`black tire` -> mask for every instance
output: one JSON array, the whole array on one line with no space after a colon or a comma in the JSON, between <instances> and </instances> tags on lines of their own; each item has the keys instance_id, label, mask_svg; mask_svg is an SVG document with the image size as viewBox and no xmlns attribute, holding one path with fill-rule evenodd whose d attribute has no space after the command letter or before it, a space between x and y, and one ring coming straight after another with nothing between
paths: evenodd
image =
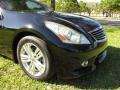
<instances>
[{"instance_id":1,"label":"black tire","mask_svg":"<svg viewBox=\"0 0 120 90\"><path fill-rule=\"evenodd\" d=\"M47 46L45 42L39 38L38 38L34 36L26 36L22 38L19 42L17 46L17 58L19 63L26 74L31 78L37 80L47 80L51 78L54 74L54 70L55 72L54 68L54 64L51 58L50 59L50 54L47 48ZM25 68L22 63L20 57L20 51L22 47L25 43L29 43L28 42L32 43L38 46L39 48L42 52L45 58L45 62L46 66L45 70L43 74L39 76L34 76L29 73Z\"/></svg>"}]
</instances>

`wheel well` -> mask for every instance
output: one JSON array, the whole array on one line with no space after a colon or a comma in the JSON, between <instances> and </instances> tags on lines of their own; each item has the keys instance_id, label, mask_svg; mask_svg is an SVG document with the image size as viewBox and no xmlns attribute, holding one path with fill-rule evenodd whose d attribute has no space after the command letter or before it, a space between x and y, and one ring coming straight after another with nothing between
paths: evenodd
<instances>
[{"instance_id":1,"label":"wheel well","mask_svg":"<svg viewBox=\"0 0 120 90\"><path fill-rule=\"evenodd\" d=\"M13 59L14 59L14 61L17 64L19 63L17 58L17 52L16 51L17 51L17 46L20 40L22 39L23 37L25 37L25 36L35 36L42 39L42 40L46 41L43 37L41 37L33 33L30 32L23 32L16 35L16 36L13 41L12 49L13 49ZM54 56L52 54L51 50L48 48L49 53L50 52L51 58L52 60L54 60ZM55 65L57 64L55 63ZM55 62L55 61L52 61ZM48 47L48 46L47 46Z\"/></svg>"},{"instance_id":2,"label":"wheel well","mask_svg":"<svg viewBox=\"0 0 120 90\"><path fill-rule=\"evenodd\" d=\"M33 36L37 36L35 34L28 32L23 32L18 34L17 34L14 40L13 41L12 50L13 48L13 56L15 63L18 63L17 57L17 53L16 50L17 52L17 47L18 43L23 37L31 35Z\"/></svg>"}]
</instances>

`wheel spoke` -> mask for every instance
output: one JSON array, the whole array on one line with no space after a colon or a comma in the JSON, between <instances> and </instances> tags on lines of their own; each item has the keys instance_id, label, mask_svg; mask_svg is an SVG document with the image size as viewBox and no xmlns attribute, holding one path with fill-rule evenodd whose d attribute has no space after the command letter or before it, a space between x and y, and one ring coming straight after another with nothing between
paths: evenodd
<instances>
[{"instance_id":1,"label":"wheel spoke","mask_svg":"<svg viewBox=\"0 0 120 90\"><path fill-rule=\"evenodd\" d=\"M34 55L36 60L37 60L43 57L43 55L39 48L38 47L35 51Z\"/></svg>"},{"instance_id":2,"label":"wheel spoke","mask_svg":"<svg viewBox=\"0 0 120 90\"><path fill-rule=\"evenodd\" d=\"M32 61L29 65L29 71L31 71L32 63Z\"/></svg>"},{"instance_id":3,"label":"wheel spoke","mask_svg":"<svg viewBox=\"0 0 120 90\"><path fill-rule=\"evenodd\" d=\"M43 55L39 55L34 59L38 60L43 57Z\"/></svg>"},{"instance_id":4,"label":"wheel spoke","mask_svg":"<svg viewBox=\"0 0 120 90\"><path fill-rule=\"evenodd\" d=\"M27 63L32 61L30 60L28 55L21 55L21 59L23 63Z\"/></svg>"},{"instance_id":5,"label":"wheel spoke","mask_svg":"<svg viewBox=\"0 0 120 90\"><path fill-rule=\"evenodd\" d=\"M24 45L23 48L25 52L29 55L32 55L33 53L32 49L31 48L32 44L30 43L28 43Z\"/></svg>"},{"instance_id":6,"label":"wheel spoke","mask_svg":"<svg viewBox=\"0 0 120 90\"><path fill-rule=\"evenodd\" d=\"M45 68L45 66L38 61L36 59L35 66L38 70L40 72L44 72Z\"/></svg>"},{"instance_id":7,"label":"wheel spoke","mask_svg":"<svg viewBox=\"0 0 120 90\"><path fill-rule=\"evenodd\" d=\"M35 53L34 51L34 55L36 55L40 52L41 52L39 48L36 48Z\"/></svg>"},{"instance_id":8,"label":"wheel spoke","mask_svg":"<svg viewBox=\"0 0 120 90\"><path fill-rule=\"evenodd\" d=\"M34 75L36 71L35 72L35 67L34 63L31 63L29 67L29 72L30 70L33 75Z\"/></svg>"}]
</instances>

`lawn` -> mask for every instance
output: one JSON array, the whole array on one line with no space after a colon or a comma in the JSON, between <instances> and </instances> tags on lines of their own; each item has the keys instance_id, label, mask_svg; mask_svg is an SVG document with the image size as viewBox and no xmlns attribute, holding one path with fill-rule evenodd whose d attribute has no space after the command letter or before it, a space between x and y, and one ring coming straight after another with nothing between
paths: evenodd
<instances>
[{"instance_id":1,"label":"lawn","mask_svg":"<svg viewBox=\"0 0 120 90\"><path fill-rule=\"evenodd\" d=\"M97 67L96 71L90 74L85 76L78 79L70 80L60 80L54 79L48 82L31 80L29 77L27 77L21 69L19 65L15 64L10 60L2 57L0 57L0 90L71 90L88 89L113 89L120 90L120 27L112 27L104 26L104 27L107 32L109 40L108 55L106 61Z\"/></svg>"}]
</instances>

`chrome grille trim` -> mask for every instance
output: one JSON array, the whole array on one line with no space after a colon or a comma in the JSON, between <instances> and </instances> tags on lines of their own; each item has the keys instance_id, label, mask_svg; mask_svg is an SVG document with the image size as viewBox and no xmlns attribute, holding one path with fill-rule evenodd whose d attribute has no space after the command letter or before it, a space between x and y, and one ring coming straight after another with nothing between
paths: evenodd
<instances>
[{"instance_id":1,"label":"chrome grille trim","mask_svg":"<svg viewBox=\"0 0 120 90\"><path fill-rule=\"evenodd\" d=\"M98 42L103 42L107 40L107 38L106 34L103 29L102 27L99 27L89 32L90 35Z\"/></svg>"}]
</instances>

